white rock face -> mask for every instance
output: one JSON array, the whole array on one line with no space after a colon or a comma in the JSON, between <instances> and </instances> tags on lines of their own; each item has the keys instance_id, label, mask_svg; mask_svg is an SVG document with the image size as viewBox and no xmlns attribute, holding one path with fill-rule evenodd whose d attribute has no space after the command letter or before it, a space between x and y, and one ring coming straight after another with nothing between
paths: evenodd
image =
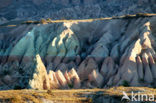
<instances>
[{"instance_id":1,"label":"white rock face","mask_svg":"<svg viewBox=\"0 0 156 103\"><path fill-rule=\"evenodd\" d=\"M36 64L35 73L33 74L33 78L34 79L30 80L29 84L31 88L36 89L50 89L49 79L47 73L46 69L39 55L36 55Z\"/></svg>"},{"instance_id":2,"label":"white rock face","mask_svg":"<svg viewBox=\"0 0 156 103\"><path fill-rule=\"evenodd\" d=\"M59 69L56 73L56 77L58 80L60 84L63 88L67 86L67 82L64 76L60 70Z\"/></svg>"},{"instance_id":3,"label":"white rock face","mask_svg":"<svg viewBox=\"0 0 156 103\"><path fill-rule=\"evenodd\" d=\"M48 78L49 76L50 89L59 89L61 86L56 76L56 73L52 71L49 71Z\"/></svg>"}]
</instances>

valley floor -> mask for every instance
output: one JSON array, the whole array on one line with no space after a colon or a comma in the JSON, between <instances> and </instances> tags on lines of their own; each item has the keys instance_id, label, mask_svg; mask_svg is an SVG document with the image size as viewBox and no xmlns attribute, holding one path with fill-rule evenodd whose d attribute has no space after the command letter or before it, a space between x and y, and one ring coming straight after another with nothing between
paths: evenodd
<instances>
[{"instance_id":1,"label":"valley floor","mask_svg":"<svg viewBox=\"0 0 156 103\"><path fill-rule=\"evenodd\" d=\"M132 91L136 93L141 93L138 95L145 94L153 94L155 99L156 97L156 89L149 88L145 87L112 87L114 88L104 89L81 89L63 90L26 90L28 89L20 90L14 90L0 91L0 102L3 103L121 103L121 98L123 97L123 91L130 97ZM122 101L124 103L130 103L127 101Z\"/></svg>"}]
</instances>

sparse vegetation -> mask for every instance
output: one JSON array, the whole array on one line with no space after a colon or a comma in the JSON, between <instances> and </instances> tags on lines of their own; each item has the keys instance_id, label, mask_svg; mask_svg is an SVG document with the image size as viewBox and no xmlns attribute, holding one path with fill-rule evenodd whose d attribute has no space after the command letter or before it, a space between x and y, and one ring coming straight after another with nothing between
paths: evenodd
<instances>
[{"instance_id":1,"label":"sparse vegetation","mask_svg":"<svg viewBox=\"0 0 156 103\"><path fill-rule=\"evenodd\" d=\"M73 88L73 84L68 84L69 88Z\"/></svg>"},{"instance_id":2,"label":"sparse vegetation","mask_svg":"<svg viewBox=\"0 0 156 103\"><path fill-rule=\"evenodd\" d=\"M122 85L125 87L129 87L129 82L125 80L122 82Z\"/></svg>"},{"instance_id":3,"label":"sparse vegetation","mask_svg":"<svg viewBox=\"0 0 156 103\"><path fill-rule=\"evenodd\" d=\"M31 20L25 21L17 25L26 24L39 24L39 23L43 24L52 23L67 22L74 22L72 21L79 22L90 22L98 20L104 20L119 19L131 19L141 17L149 17L156 16L156 14L148 13L136 13L138 14L130 15L116 16L111 17L99 18L91 19L77 20L71 20L73 19L69 20L68 20L63 17L59 20L51 20L50 18L44 19L39 20L41 21L33 21ZM9 25L7 24L0 25L0 27L7 27L5 26L9 27L7 26L11 27L18 26L14 24L16 23L13 22L13 23ZM16 20L15 22L17 22Z\"/></svg>"},{"instance_id":4,"label":"sparse vegetation","mask_svg":"<svg viewBox=\"0 0 156 103\"><path fill-rule=\"evenodd\" d=\"M140 83L144 83L144 79L142 78L140 79L139 80Z\"/></svg>"}]
</instances>

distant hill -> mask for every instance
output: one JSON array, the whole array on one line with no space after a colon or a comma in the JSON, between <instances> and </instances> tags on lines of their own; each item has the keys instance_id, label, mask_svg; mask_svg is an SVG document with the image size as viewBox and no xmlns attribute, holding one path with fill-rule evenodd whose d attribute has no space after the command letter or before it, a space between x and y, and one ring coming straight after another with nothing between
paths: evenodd
<instances>
[{"instance_id":1,"label":"distant hill","mask_svg":"<svg viewBox=\"0 0 156 103\"><path fill-rule=\"evenodd\" d=\"M154 13L156 12L155 8L155 0L108 0L0 0L0 18L2 18L2 17L8 20L17 19L23 19L27 20L28 19L39 20L42 18L61 19L86 19L91 18L108 17L120 15L132 14L141 13Z\"/></svg>"}]
</instances>

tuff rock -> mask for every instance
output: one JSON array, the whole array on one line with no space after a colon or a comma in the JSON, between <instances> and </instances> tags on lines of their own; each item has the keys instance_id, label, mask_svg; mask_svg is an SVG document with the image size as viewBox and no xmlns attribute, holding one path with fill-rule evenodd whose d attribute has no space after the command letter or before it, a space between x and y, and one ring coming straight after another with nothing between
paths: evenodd
<instances>
[{"instance_id":1,"label":"tuff rock","mask_svg":"<svg viewBox=\"0 0 156 103\"><path fill-rule=\"evenodd\" d=\"M132 18L125 17L116 19L104 20L76 20L70 21L45 24L32 24L28 25L24 24L17 25L16 27L8 28L1 27L0 32L0 87L3 89L22 88L45 89L54 89L85 88L105 87L125 85L134 86L147 86L151 87L155 85L154 81L156 77L156 52L155 54L156 46L155 36L156 30L156 17L154 16L150 17L146 16L140 17L136 16ZM4 87L7 83L10 87Z\"/></svg>"}]
</instances>

